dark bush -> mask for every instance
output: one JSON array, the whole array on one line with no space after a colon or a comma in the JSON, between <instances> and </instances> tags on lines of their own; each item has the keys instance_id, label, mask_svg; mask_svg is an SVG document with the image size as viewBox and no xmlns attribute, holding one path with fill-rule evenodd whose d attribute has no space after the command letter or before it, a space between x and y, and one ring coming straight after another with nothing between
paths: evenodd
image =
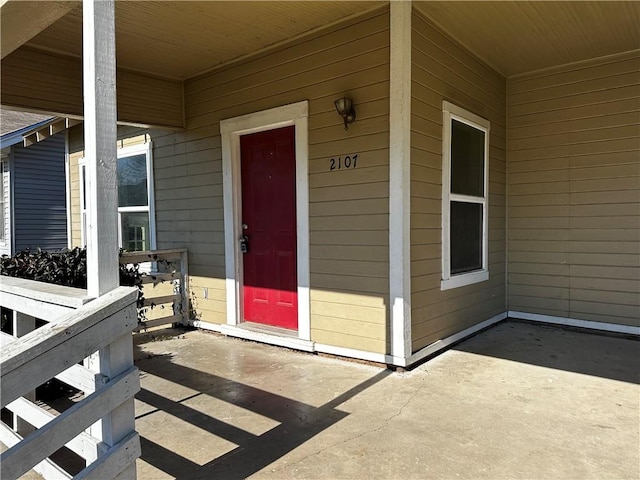
<instances>
[{"instance_id":1,"label":"dark bush","mask_svg":"<svg viewBox=\"0 0 640 480\"><path fill-rule=\"evenodd\" d=\"M86 248L77 247L71 250L65 250L58 252L48 252L38 249L34 251L27 249L18 253L11 257L5 255L0 258L0 275L8 276L85 289L87 284ZM139 309L139 321L144 321L144 312L141 308L144 301L142 285L142 275L137 264L119 266L120 286L134 286L138 288L138 296L137 305Z\"/></svg>"}]
</instances>

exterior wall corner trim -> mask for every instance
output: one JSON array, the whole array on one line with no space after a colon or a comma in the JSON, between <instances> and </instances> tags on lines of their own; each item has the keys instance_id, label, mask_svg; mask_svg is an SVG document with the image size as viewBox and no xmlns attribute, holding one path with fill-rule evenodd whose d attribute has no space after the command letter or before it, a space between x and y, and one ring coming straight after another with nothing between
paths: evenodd
<instances>
[{"instance_id":1,"label":"exterior wall corner trim","mask_svg":"<svg viewBox=\"0 0 640 480\"><path fill-rule=\"evenodd\" d=\"M410 265L410 160L411 138L411 74L412 2L390 2L390 112L389 116L390 132L390 141L389 214L390 341L391 356L396 359L405 359L411 355L411 288Z\"/></svg>"}]
</instances>

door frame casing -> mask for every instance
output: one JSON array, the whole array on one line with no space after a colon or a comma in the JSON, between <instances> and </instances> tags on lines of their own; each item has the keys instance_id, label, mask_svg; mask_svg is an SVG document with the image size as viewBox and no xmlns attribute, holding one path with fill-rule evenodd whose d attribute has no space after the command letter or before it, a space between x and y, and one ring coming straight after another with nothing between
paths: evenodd
<instances>
[{"instance_id":1,"label":"door frame casing","mask_svg":"<svg viewBox=\"0 0 640 480\"><path fill-rule=\"evenodd\" d=\"M242 229L242 196L240 162L241 157L240 136L295 125L296 186L296 219L298 319L298 338L310 341L310 291L309 227L308 160L308 100L296 103L222 120L220 126L222 147L223 193L225 253L227 325L237 326L243 322L243 260L239 245L239 240L243 234Z\"/></svg>"}]
</instances>

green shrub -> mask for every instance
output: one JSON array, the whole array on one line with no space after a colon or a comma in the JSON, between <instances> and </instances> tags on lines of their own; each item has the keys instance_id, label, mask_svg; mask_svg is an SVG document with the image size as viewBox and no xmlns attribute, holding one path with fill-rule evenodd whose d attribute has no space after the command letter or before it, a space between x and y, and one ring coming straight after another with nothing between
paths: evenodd
<instances>
[{"instance_id":1,"label":"green shrub","mask_svg":"<svg viewBox=\"0 0 640 480\"><path fill-rule=\"evenodd\" d=\"M86 248L77 247L71 250L65 250L58 252L47 252L40 249L33 251L27 249L10 257L5 255L0 258L0 275L3 275L66 286L85 289L87 285L87 275ZM119 268L120 286L134 286L138 288L138 318L140 322L144 321L142 276L138 264L126 265L121 264Z\"/></svg>"}]
</instances>

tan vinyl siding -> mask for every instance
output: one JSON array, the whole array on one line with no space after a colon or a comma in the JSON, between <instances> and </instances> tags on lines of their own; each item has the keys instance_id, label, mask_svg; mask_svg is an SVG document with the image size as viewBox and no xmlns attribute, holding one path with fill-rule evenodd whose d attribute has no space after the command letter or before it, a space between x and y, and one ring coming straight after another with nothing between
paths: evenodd
<instances>
[{"instance_id":1,"label":"tan vinyl siding","mask_svg":"<svg viewBox=\"0 0 640 480\"><path fill-rule=\"evenodd\" d=\"M311 336L315 342L381 353L387 353L388 255L388 196L389 10L385 8L295 41L288 45L185 82L187 130L153 137L158 248L186 245L189 249L191 287L194 309L199 319L211 323L226 323L221 140L219 130L220 120L305 100L309 100L309 164L311 303ZM358 119L346 132L333 105L334 99L346 94L353 99ZM329 171L331 157L359 154L357 169Z\"/></svg>"},{"instance_id":2,"label":"tan vinyl siding","mask_svg":"<svg viewBox=\"0 0 640 480\"><path fill-rule=\"evenodd\" d=\"M57 55L23 46L2 60L1 93L2 105L26 109L33 109L65 115L83 116L82 83L82 63L80 58ZM183 127L182 83L177 81L162 79L139 73L118 69L117 76L118 120L122 122L169 127Z\"/></svg>"},{"instance_id":3,"label":"tan vinyl siding","mask_svg":"<svg viewBox=\"0 0 640 480\"><path fill-rule=\"evenodd\" d=\"M620 55L520 76L509 80L509 310L627 325L640 326L640 51Z\"/></svg>"},{"instance_id":4,"label":"tan vinyl siding","mask_svg":"<svg viewBox=\"0 0 640 480\"><path fill-rule=\"evenodd\" d=\"M435 27L420 12L414 11L412 40L411 208L412 347L413 351L472 326L505 311L505 256L506 112L506 84L505 79ZM442 103L443 99L449 101L490 121L489 184L489 281L445 291L440 290L441 271Z\"/></svg>"}]
</instances>

